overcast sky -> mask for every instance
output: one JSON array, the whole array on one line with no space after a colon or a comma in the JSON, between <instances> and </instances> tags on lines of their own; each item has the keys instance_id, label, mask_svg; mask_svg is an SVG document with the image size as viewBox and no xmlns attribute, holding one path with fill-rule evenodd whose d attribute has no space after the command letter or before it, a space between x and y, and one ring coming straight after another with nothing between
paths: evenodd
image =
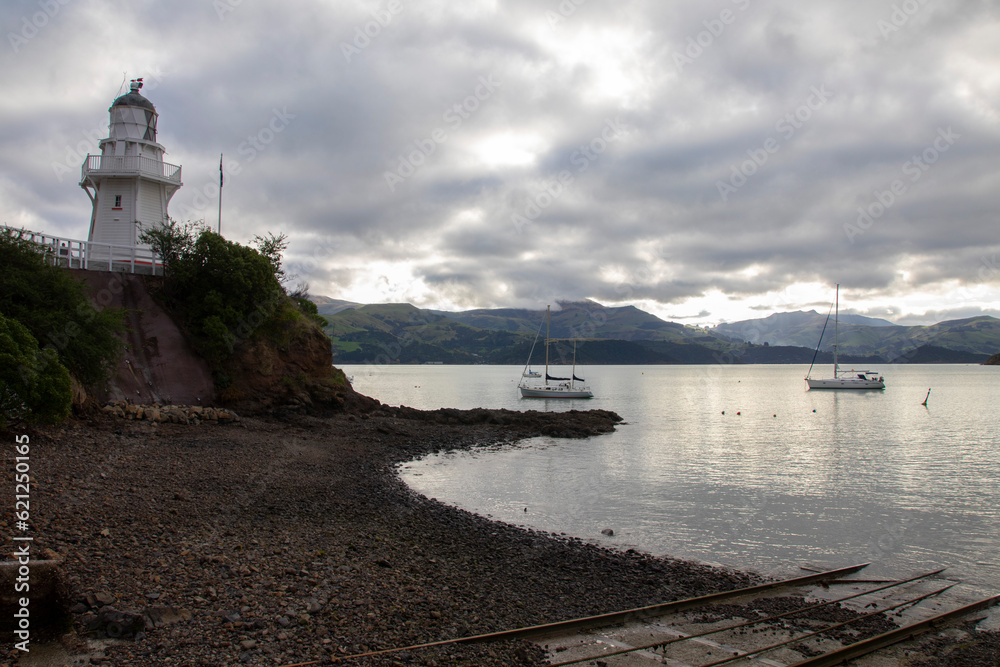
<instances>
[{"instance_id":1,"label":"overcast sky","mask_svg":"<svg viewBox=\"0 0 1000 667\"><path fill-rule=\"evenodd\" d=\"M711 324L800 309L825 310L839 281L843 308L912 325L1000 311L1000 5L990 0L842 0L820 3L761 0L640 1L554 0L353 0L280 3L252 0L176 1L6 0L0 7L4 39L0 49L0 222L79 239L87 235L91 203L78 184L83 159L107 135L108 107L133 77L144 77L143 93L159 111L158 139L171 163L183 165L183 185L169 205L172 218L217 224L219 154L225 153L222 234L242 243L268 231L289 235L287 263L317 294L366 303L401 302L448 310L544 304L589 298L606 305L632 304L675 322Z\"/></svg>"}]
</instances>

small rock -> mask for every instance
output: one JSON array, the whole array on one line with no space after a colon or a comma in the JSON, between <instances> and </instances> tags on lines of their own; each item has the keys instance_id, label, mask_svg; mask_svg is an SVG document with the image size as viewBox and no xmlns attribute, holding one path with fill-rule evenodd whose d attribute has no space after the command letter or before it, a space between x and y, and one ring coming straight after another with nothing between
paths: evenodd
<instances>
[{"instance_id":1,"label":"small rock","mask_svg":"<svg viewBox=\"0 0 1000 667\"><path fill-rule=\"evenodd\" d=\"M179 622L191 620L192 616L190 611L169 606L147 607L144 613L152 622L154 627L159 628L174 624Z\"/></svg>"},{"instance_id":2,"label":"small rock","mask_svg":"<svg viewBox=\"0 0 1000 667\"><path fill-rule=\"evenodd\" d=\"M608 536L614 536L614 530L610 528L606 528L601 531L602 536L603 535Z\"/></svg>"},{"instance_id":3,"label":"small rock","mask_svg":"<svg viewBox=\"0 0 1000 667\"><path fill-rule=\"evenodd\" d=\"M141 615L128 612L122 612L109 607L104 607L97 616L95 629L101 629L110 638L128 638L145 629L145 620Z\"/></svg>"},{"instance_id":4,"label":"small rock","mask_svg":"<svg viewBox=\"0 0 1000 667\"><path fill-rule=\"evenodd\" d=\"M115 602L115 598L111 594L106 591L102 591L95 593L93 597L96 602L101 606L111 605Z\"/></svg>"}]
</instances>

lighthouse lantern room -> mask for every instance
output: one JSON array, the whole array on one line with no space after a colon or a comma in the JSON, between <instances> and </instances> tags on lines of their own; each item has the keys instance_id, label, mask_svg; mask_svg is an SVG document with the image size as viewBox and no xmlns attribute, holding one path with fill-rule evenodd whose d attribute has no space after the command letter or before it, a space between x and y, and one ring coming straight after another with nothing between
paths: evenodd
<instances>
[{"instance_id":1,"label":"lighthouse lantern room","mask_svg":"<svg viewBox=\"0 0 1000 667\"><path fill-rule=\"evenodd\" d=\"M110 108L109 136L99 142L100 154L87 156L82 168L81 187L87 192L93 206L88 241L116 246L144 247L139 241L139 231L166 222L168 215L168 202L181 186L181 167L163 162L165 148L156 141L158 115L152 103L138 92L143 84L140 78L130 81L130 92L115 99Z\"/></svg>"}]
</instances>

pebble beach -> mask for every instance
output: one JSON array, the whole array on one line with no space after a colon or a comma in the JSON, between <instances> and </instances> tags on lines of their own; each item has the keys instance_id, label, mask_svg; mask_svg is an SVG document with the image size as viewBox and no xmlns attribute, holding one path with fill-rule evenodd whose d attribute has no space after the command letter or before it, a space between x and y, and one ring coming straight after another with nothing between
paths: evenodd
<instances>
[{"instance_id":1,"label":"pebble beach","mask_svg":"<svg viewBox=\"0 0 1000 667\"><path fill-rule=\"evenodd\" d=\"M79 664L132 665L544 665L543 650L526 642L452 645L342 660L345 656L499 631L652 604L755 584L759 576L629 551L613 551L569 538L497 523L414 494L395 475L395 465L434 451L503 444L536 435L582 437L610 431L621 418L603 411L552 413L442 410L427 412L376 405L319 417L300 415L195 425L128 420L104 413L31 432L34 551L59 562L71 612L72 631L48 636ZM0 665L17 665L24 656L9 646L0 655Z\"/></svg>"}]
</instances>

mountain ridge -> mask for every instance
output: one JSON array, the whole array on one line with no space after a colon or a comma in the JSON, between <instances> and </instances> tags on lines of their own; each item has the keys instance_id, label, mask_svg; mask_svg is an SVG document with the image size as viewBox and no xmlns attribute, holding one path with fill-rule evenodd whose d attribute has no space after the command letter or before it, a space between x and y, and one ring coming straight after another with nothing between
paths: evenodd
<instances>
[{"instance_id":1,"label":"mountain ridge","mask_svg":"<svg viewBox=\"0 0 1000 667\"><path fill-rule=\"evenodd\" d=\"M596 364L665 363L809 363L828 318L814 311L798 311L704 328L665 321L634 306L605 306L590 300L559 302L551 312L549 334L552 341L578 340L577 357L580 363ZM326 297L312 297L320 314L330 322L325 332L332 338L335 363L474 363L524 364L535 337L545 338L546 311L514 308L481 309L453 312L418 308L410 304L356 304ZM842 315L839 325L840 358L847 363L980 363L1000 349L1000 319L986 315L923 326L906 326L858 315ZM832 362L833 326L827 326L816 363ZM572 345L553 343L553 351L564 356Z\"/></svg>"}]
</instances>

